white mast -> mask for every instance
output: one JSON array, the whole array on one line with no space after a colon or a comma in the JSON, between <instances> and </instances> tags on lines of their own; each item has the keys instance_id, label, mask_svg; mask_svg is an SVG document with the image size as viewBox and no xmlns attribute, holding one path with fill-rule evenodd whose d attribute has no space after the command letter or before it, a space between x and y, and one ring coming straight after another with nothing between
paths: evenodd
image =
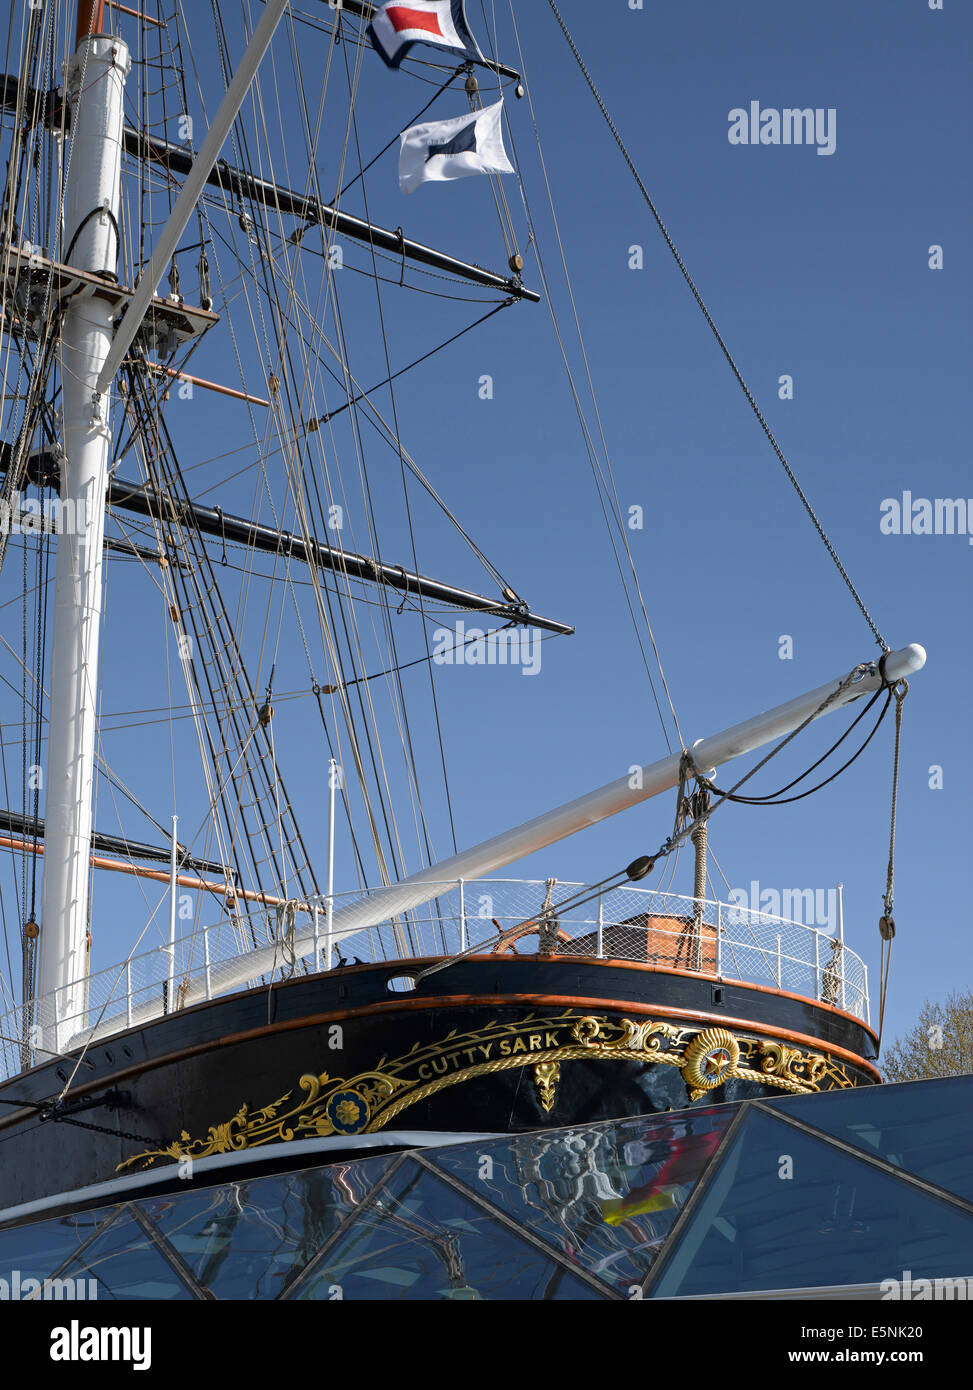
<instances>
[{"instance_id":1,"label":"white mast","mask_svg":"<svg viewBox=\"0 0 973 1390\"><path fill-rule=\"evenodd\" d=\"M71 297L61 329L64 458L61 467L61 501L83 505L84 526L59 535L56 570L43 895L37 992L57 991L55 1017L64 1022L47 1026L39 1044L56 1051L60 1038L76 1032L84 1006L84 982L87 972L87 903L91 837L103 549L109 444L108 411L111 382L134 338L289 0L268 0L261 16L114 339L109 302L85 291ZM106 0L80 0L76 52L69 67L68 86L72 101L70 160L64 211L65 261L80 269L115 274L119 252L118 223L124 84L131 65L125 42L102 34Z\"/></svg>"},{"instance_id":2,"label":"white mast","mask_svg":"<svg viewBox=\"0 0 973 1390\"><path fill-rule=\"evenodd\" d=\"M84 979L87 973L87 913L96 727L96 699L102 596L102 567L109 446L108 397L95 394L95 385L111 345L113 304L93 291L81 290L70 297L62 320L60 354L62 393L61 530L57 545L51 681L50 734L46 783L46 827L38 979L38 993L58 990L57 1013L64 1018L78 1017L84 1006ZM79 270L115 274L120 249L118 228L124 85L131 66L125 41L102 33L104 3L82 3L79 8L77 49L68 66L66 87L71 105L70 154L64 205L64 259Z\"/></svg>"}]
</instances>

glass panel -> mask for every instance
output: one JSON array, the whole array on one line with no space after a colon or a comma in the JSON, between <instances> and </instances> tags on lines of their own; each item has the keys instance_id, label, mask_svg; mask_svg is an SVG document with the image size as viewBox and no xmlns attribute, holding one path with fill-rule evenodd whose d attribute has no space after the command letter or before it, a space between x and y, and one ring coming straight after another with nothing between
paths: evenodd
<instances>
[{"instance_id":1,"label":"glass panel","mask_svg":"<svg viewBox=\"0 0 973 1390\"><path fill-rule=\"evenodd\" d=\"M769 1103L820 1129L973 1202L973 1076L958 1077L851 1089L775 1100Z\"/></svg>"},{"instance_id":2,"label":"glass panel","mask_svg":"<svg viewBox=\"0 0 973 1390\"><path fill-rule=\"evenodd\" d=\"M599 1299L602 1295L501 1223L461 1193L410 1159L406 1159L384 1186L381 1193L338 1238L293 1297L305 1300L506 1300Z\"/></svg>"},{"instance_id":3,"label":"glass panel","mask_svg":"<svg viewBox=\"0 0 973 1390\"><path fill-rule=\"evenodd\" d=\"M536 1133L430 1151L425 1157L468 1186L474 1197L481 1194L557 1249L563 1259L575 1262L623 1292L644 1279L687 1198L738 1108L725 1105L661 1116L643 1117L576 1129Z\"/></svg>"},{"instance_id":4,"label":"glass panel","mask_svg":"<svg viewBox=\"0 0 973 1390\"><path fill-rule=\"evenodd\" d=\"M88 1283L87 1297L123 1300L143 1299L152 1300L190 1300L196 1296L184 1283L153 1241L133 1217L121 1216L62 1272L63 1276ZM97 1291L92 1291L90 1283L97 1280Z\"/></svg>"},{"instance_id":5,"label":"glass panel","mask_svg":"<svg viewBox=\"0 0 973 1390\"><path fill-rule=\"evenodd\" d=\"M0 1279L5 1280L8 1296L13 1283L31 1278L44 1279L59 1269L96 1230L116 1213L118 1208L114 1206L17 1227L0 1233ZM4 1288L0 1284L0 1296Z\"/></svg>"},{"instance_id":6,"label":"glass panel","mask_svg":"<svg viewBox=\"0 0 973 1390\"><path fill-rule=\"evenodd\" d=\"M155 1198L138 1204L191 1270L197 1281L222 1299L276 1299L386 1172L394 1159L389 1155L370 1159Z\"/></svg>"},{"instance_id":7,"label":"glass panel","mask_svg":"<svg viewBox=\"0 0 973 1390\"><path fill-rule=\"evenodd\" d=\"M751 1109L710 1179L698 1206L664 1258L663 1274L651 1291L652 1297L882 1282L890 1278L902 1279L906 1271L923 1278L964 1276L973 1270L973 1216L870 1165L759 1110Z\"/></svg>"}]
</instances>

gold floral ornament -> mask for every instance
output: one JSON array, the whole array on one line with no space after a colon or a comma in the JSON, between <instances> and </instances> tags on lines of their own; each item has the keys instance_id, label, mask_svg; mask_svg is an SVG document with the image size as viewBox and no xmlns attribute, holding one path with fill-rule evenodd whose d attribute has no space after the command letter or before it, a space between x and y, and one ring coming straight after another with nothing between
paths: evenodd
<instances>
[{"instance_id":1,"label":"gold floral ornament","mask_svg":"<svg viewBox=\"0 0 973 1390\"><path fill-rule=\"evenodd\" d=\"M350 1135L360 1133L366 1126L370 1117L370 1110L367 1100L359 1091L350 1089L336 1092L329 1100L325 1114L336 1134Z\"/></svg>"},{"instance_id":2,"label":"gold floral ornament","mask_svg":"<svg viewBox=\"0 0 973 1390\"><path fill-rule=\"evenodd\" d=\"M560 1066L558 1062L550 1061L537 1063L534 1068L534 1077L543 1110L548 1113L552 1110L555 1099L555 1089L560 1076Z\"/></svg>"}]
</instances>

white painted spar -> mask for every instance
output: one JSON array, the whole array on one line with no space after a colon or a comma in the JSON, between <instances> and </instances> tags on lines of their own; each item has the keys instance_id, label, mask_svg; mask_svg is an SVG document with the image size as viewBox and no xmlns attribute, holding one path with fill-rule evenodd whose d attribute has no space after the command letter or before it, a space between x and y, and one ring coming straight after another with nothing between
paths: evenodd
<instances>
[{"instance_id":1,"label":"white painted spar","mask_svg":"<svg viewBox=\"0 0 973 1390\"><path fill-rule=\"evenodd\" d=\"M110 440L107 398L98 398L95 385L112 343L111 304L90 290L80 290L68 299L62 322L60 349L63 421L60 530L57 546L52 647L50 733L46 781L46 827L37 993L59 990L62 1018L82 1010L87 966L87 911L91 838L105 507ZM131 65L127 45L118 37L96 36L82 38L67 73L71 120L68 175L64 205L65 260L82 270L114 273L119 255L118 229L124 85ZM43 1042L58 1051L56 1029L47 1028Z\"/></svg>"},{"instance_id":2,"label":"white painted spar","mask_svg":"<svg viewBox=\"0 0 973 1390\"><path fill-rule=\"evenodd\" d=\"M330 932L334 942L441 896L443 882L483 878L521 858L678 785L681 755L676 753L641 769L641 779L628 775L392 885L334 910ZM715 768L790 733L811 717L832 711L882 687L876 662L854 685L848 687L822 711L820 707L841 687L846 675L692 746L698 768ZM279 961L279 946L260 948L219 966L216 988L221 993L272 972ZM914 644L886 657L886 675L893 683L919 670L927 659L923 647ZM300 958L315 950L315 933L295 934L294 950ZM200 1003L206 996L205 981L190 982L184 1003ZM155 1015L155 1005L145 1016Z\"/></svg>"}]
</instances>

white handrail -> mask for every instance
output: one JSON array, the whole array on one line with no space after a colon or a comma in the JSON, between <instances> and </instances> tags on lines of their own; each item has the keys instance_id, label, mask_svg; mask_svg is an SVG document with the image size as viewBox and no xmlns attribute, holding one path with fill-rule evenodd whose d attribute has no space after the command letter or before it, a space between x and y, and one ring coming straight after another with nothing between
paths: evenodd
<instances>
[{"instance_id":1,"label":"white handrail","mask_svg":"<svg viewBox=\"0 0 973 1390\"><path fill-rule=\"evenodd\" d=\"M846 946L835 961L837 972L822 969L819 928L742 907L629 885L600 896L597 904L566 910L558 922L568 937L557 947L559 956L586 955L645 961L650 949L665 959L675 958L683 922L693 920L697 902L702 910L705 939L715 941L714 969L698 971L703 977L769 983L819 1001L832 980L844 987L847 1010L868 1022L867 972L861 959ZM261 977L252 951L239 953L224 921L177 940L172 958L166 944L91 976L88 1012L58 1020L68 1027L69 1047L92 1038L102 1039L163 1015L165 998L183 1005L191 989L206 1001L239 989L237 977L242 970L250 981ZM534 919L544 897L544 881L486 879L473 884L457 880L437 884L437 906L424 917L413 915L409 925L415 939L412 957L446 962L465 948L469 954L489 950L496 939L494 917L503 930ZM21 1044L54 1018L56 996L46 995L8 1013L0 1022L0 1073L22 1070ZM399 962L402 954L387 924L356 936L352 949L366 958ZM471 891L489 898L488 914L468 918ZM566 900L579 896L583 885L558 884ZM280 959L273 971L264 972L264 981L283 975ZM172 967L177 990L166 989Z\"/></svg>"}]
</instances>

